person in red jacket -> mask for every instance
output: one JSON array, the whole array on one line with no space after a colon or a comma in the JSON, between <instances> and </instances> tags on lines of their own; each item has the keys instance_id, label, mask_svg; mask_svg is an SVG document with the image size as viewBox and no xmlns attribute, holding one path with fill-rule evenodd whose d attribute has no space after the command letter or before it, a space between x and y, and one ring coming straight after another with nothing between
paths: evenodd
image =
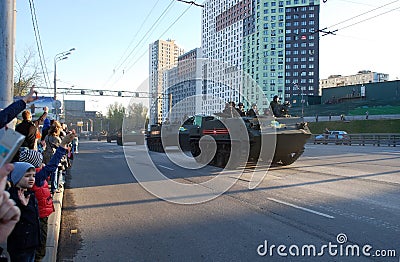
<instances>
[{"instance_id":1,"label":"person in red jacket","mask_svg":"<svg viewBox=\"0 0 400 262\"><path fill-rule=\"evenodd\" d=\"M25 150L20 153L20 161L32 164L36 169L35 184L31 190L34 192L38 203L40 226L40 242L35 254L35 261L41 261L46 254L46 247L48 224L48 218L54 211L54 206L52 196L48 187L47 178L57 169L58 165L62 158L67 152L68 145L74 137L74 134L69 134L63 138L60 145L48 164L43 166L43 156L40 152L33 150Z\"/></svg>"}]
</instances>

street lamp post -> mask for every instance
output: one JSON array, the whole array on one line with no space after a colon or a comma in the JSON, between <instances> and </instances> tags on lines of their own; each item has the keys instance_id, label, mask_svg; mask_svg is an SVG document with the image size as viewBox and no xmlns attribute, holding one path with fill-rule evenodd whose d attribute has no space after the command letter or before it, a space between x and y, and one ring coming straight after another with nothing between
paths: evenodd
<instances>
[{"instance_id":1,"label":"street lamp post","mask_svg":"<svg viewBox=\"0 0 400 262\"><path fill-rule=\"evenodd\" d=\"M304 92L303 87L300 88L301 92L301 97L302 109L301 113L303 119L304 117L304 102L305 104L304 96Z\"/></svg>"},{"instance_id":2,"label":"street lamp post","mask_svg":"<svg viewBox=\"0 0 400 262\"><path fill-rule=\"evenodd\" d=\"M54 60L54 84L53 82L54 88L54 101L56 101L57 97L57 88L56 84L57 80L56 81L57 71L57 66L56 68L57 62L67 59L71 52L75 50L75 48L71 48L70 50L59 53L55 55ZM58 120L58 107L56 104L55 109L55 119Z\"/></svg>"}]
</instances>

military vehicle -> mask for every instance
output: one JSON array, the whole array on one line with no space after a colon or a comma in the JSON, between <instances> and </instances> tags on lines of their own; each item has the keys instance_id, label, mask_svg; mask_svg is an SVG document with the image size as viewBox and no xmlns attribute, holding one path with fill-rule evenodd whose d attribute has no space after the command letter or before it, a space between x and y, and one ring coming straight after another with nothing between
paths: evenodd
<instances>
[{"instance_id":1,"label":"military vehicle","mask_svg":"<svg viewBox=\"0 0 400 262\"><path fill-rule=\"evenodd\" d=\"M165 152L165 147L170 146L178 146L184 151L189 151L190 149L189 137L190 129L196 127L193 125L194 117L190 117L182 124L178 123L158 124L151 125L149 130L146 135L146 142L147 146L150 151L161 152Z\"/></svg>"},{"instance_id":2,"label":"military vehicle","mask_svg":"<svg viewBox=\"0 0 400 262\"><path fill-rule=\"evenodd\" d=\"M138 145L144 145L145 135L145 129L141 129L137 130L132 130L118 133L116 138L117 142L118 145L122 146L127 142L135 142L137 146Z\"/></svg>"},{"instance_id":3,"label":"military vehicle","mask_svg":"<svg viewBox=\"0 0 400 262\"><path fill-rule=\"evenodd\" d=\"M216 117L204 116L196 116L194 123L197 127L191 130L190 138L191 152L196 161L205 164L209 164L214 166L235 168L240 165L245 165L249 162L255 162L260 161L277 165L289 165L293 163L301 156L304 151L304 146L311 133L306 123L301 118L295 117L283 117L277 118L272 116L244 117L234 117L216 113ZM213 139L203 140L203 145L200 145L200 141L205 136L209 136ZM215 156L211 159L208 157L211 153ZM215 155L212 149L216 144Z\"/></svg>"}]
</instances>

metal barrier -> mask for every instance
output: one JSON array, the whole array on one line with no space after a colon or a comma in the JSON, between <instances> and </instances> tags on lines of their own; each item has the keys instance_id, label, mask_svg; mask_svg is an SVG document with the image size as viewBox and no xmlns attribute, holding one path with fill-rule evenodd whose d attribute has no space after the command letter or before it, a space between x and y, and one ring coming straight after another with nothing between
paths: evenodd
<instances>
[{"instance_id":1,"label":"metal barrier","mask_svg":"<svg viewBox=\"0 0 400 262\"><path fill-rule=\"evenodd\" d=\"M361 133L357 134L348 134L344 139L335 138L335 139L323 137L322 139L316 139L317 135L312 135L309 142L316 144L326 144L349 145L358 145L363 146L367 145L380 146L391 146L395 147L400 144L400 133Z\"/></svg>"}]
</instances>

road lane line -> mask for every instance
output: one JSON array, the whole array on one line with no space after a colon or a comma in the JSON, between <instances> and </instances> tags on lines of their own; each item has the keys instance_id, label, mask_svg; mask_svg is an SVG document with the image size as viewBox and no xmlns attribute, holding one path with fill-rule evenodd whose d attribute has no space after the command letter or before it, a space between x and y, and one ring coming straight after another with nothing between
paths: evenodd
<instances>
[{"instance_id":1,"label":"road lane line","mask_svg":"<svg viewBox=\"0 0 400 262\"><path fill-rule=\"evenodd\" d=\"M334 217L323 213L306 208L302 207L289 203L279 200L272 198L267 198L267 199L272 201L278 203L292 207L298 209L308 212L328 218L333 219L334 219Z\"/></svg>"},{"instance_id":2,"label":"road lane line","mask_svg":"<svg viewBox=\"0 0 400 262\"><path fill-rule=\"evenodd\" d=\"M158 166L169 170L174 171L174 169L161 165L158 165Z\"/></svg>"}]
</instances>

